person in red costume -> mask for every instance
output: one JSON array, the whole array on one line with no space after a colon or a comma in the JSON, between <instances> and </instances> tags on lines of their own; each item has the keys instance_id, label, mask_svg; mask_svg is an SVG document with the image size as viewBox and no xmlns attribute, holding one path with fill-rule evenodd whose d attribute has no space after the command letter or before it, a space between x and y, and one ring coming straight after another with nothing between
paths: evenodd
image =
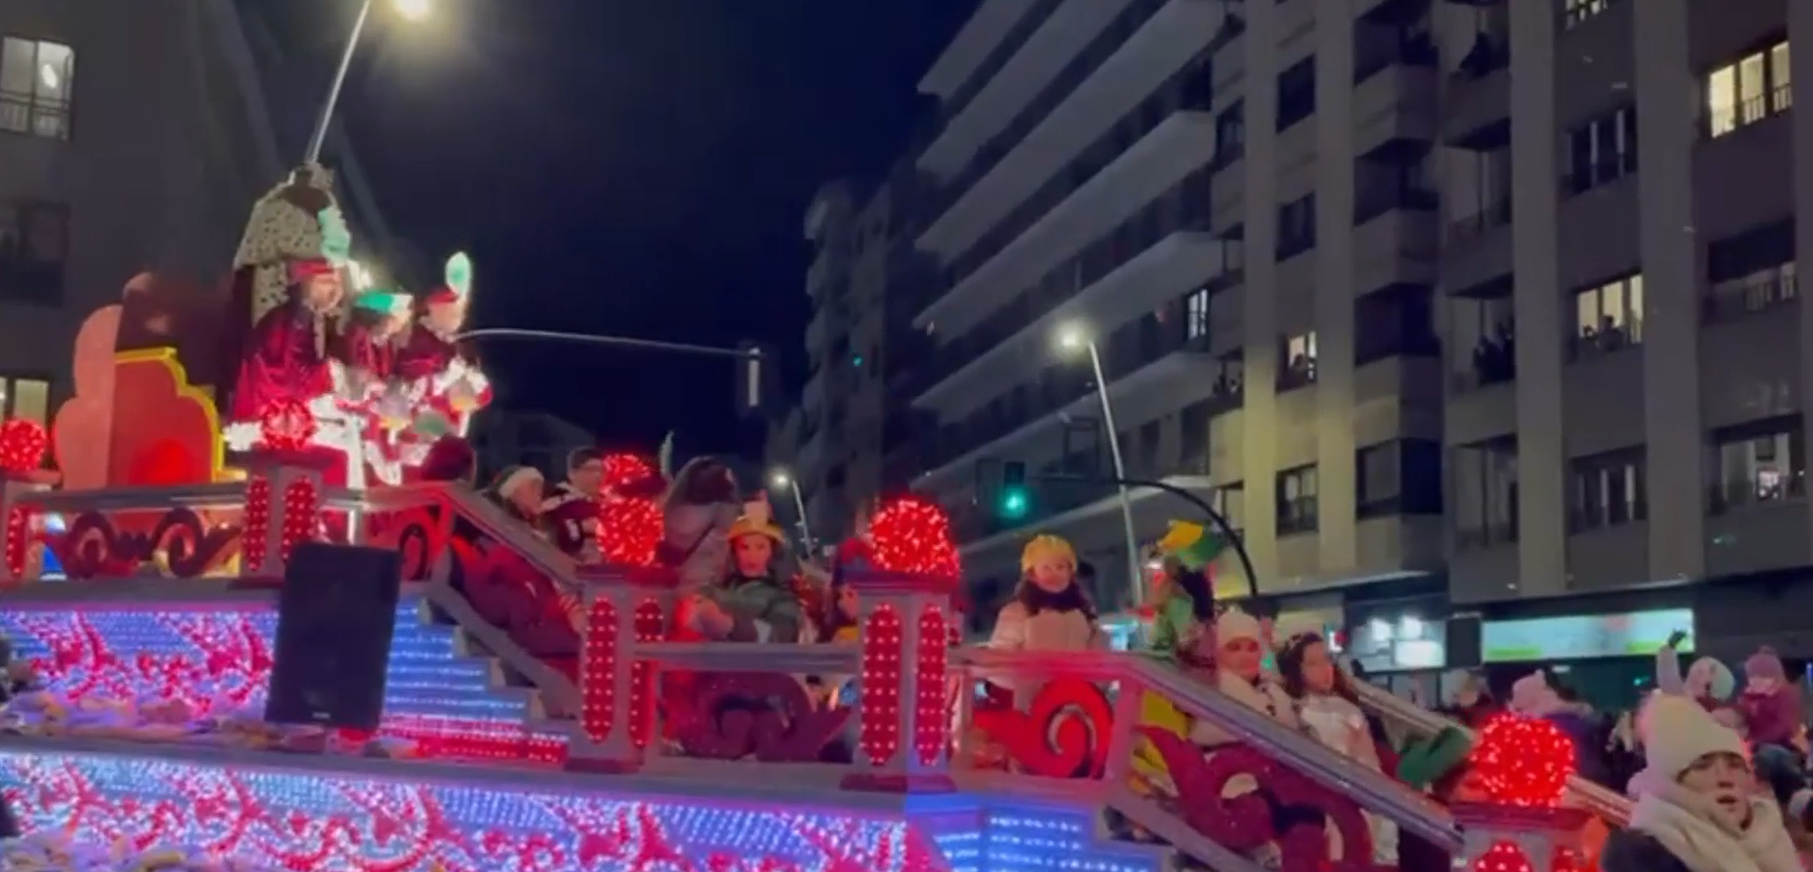
<instances>
[{"instance_id":1,"label":"person in red costume","mask_svg":"<svg viewBox=\"0 0 1813 872\"><path fill-rule=\"evenodd\" d=\"M334 381L327 350L329 333L328 319L340 304L344 290L338 269L326 259L292 261L289 265L290 294L287 300L264 314L253 326L251 336L239 366L229 418L236 421L256 421L274 402L287 399L309 404L334 392Z\"/></svg>"},{"instance_id":2,"label":"person in red costume","mask_svg":"<svg viewBox=\"0 0 1813 872\"><path fill-rule=\"evenodd\" d=\"M356 298L344 328L335 344L334 355L343 369L338 405L351 421L358 423L363 457L367 465L364 482L397 485L404 480L403 453L407 447L419 441L409 427L414 418L414 405L395 379L396 361L402 346L401 338L410 321L410 296L387 291L369 291Z\"/></svg>"},{"instance_id":3,"label":"person in red costume","mask_svg":"<svg viewBox=\"0 0 1813 872\"><path fill-rule=\"evenodd\" d=\"M452 432L464 434L474 412L491 402L491 390L488 381L456 342L467 314L470 296L471 264L462 253L450 259L446 267L446 283L423 300L422 315L408 333L396 360L397 374L421 405L418 416L429 413L444 417Z\"/></svg>"},{"instance_id":4,"label":"person in red costume","mask_svg":"<svg viewBox=\"0 0 1813 872\"><path fill-rule=\"evenodd\" d=\"M554 543L565 553L584 563L600 561L597 530L604 473L604 453L597 448L583 447L570 452L567 463L567 481L555 486L552 495L543 505L543 519L552 534Z\"/></svg>"},{"instance_id":5,"label":"person in red costume","mask_svg":"<svg viewBox=\"0 0 1813 872\"><path fill-rule=\"evenodd\" d=\"M422 482L455 482L470 487L475 486L477 474L477 457L469 442L460 437L449 434L434 442L430 447L422 464L410 480Z\"/></svg>"}]
</instances>

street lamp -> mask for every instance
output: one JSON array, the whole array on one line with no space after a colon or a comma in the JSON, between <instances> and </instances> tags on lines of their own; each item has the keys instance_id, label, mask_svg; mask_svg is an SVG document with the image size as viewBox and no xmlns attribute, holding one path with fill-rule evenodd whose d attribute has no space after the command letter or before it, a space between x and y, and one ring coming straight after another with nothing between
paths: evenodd
<instances>
[{"instance_id":1,"label":"street lamp","mask_svg":"<svg viewBox=\"0 0 1813 872\"><path fill-rule=\"evenodd\" d=\"M1141 581L1143 576L1129 487L1114 415L1098 347L1083 324L1069 323L1060 327L1057 334L1059 348L1067 352L1086 351L1093 371L1120 499L1125 539L1126 559L1134 607L1143 605L1145 586Z\"/></svg>"},{"instance_id":2,"label":"street lamp","mask_svg":"<svg viewBox=\"0 0 1813 872\"><path fill-rule=\"evenodd\" d=\"M777 490L790 490L796 510L803 545L809 554L815 550L802 494L788 473L783 470L778 470L770 474L770 485Z\"/></svg>"},{"instance_id":3,"label":"street lamp","mask_svg":"<svg viewBox=\"0 0 1813 872\"><path fill-rule=\"evenodd\" d=\"M304 160L305 166L317 163L355 52L371 13L375 0L364 0L346 44L307 145ZM433 0L392 0L393 7L400 17L410 22L421 21L432 11Z\"/></svg>"}]
</instances>

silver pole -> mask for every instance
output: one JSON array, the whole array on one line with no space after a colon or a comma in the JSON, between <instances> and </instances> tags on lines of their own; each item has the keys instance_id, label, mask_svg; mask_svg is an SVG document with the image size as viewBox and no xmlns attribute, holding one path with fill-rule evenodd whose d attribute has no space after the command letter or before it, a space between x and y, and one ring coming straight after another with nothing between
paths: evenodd
<instances>
[{"instance_id":1,"label":"silver pole","mask_svg":"<svg viewBox=\"0 0 1813 872\"><path fill-rule=\"evenodd\" d=\"M797 481L791 481L789 485L799 518L799 526L806 550L810 553L815 551L813 539L810 529L805 506Z\"/></svg>"},{"instance_id":2,"label":"silver pole","mask_svg":"<svg viewBox=\"0 0 1813 872\"><path fill-rule=\"evenodd\" d=\"M1102 409L1102 413L1115 474L1120 483L1118 487L1124 527L1127 567L1129 571L1129 583L1132 588L1132 605L1136 608L1144 604L1145 588L1141 578L1141 565L1137 545L1137 537L1129 488L1125 483L1127 476L1104 371L1096 342L1091 340L1086 343Z\"/></svg>"},{"instance_id":3,"label":"silver pole","mask_svg":"<svg viewBox=\"0 0 1813 872\"><path fill-rule=\"evenodd\" d=\"M333 118L350 66L373 6L373 0L364 0L341 57L329 90L324 100L310 138L304 158L304 165L318 164L324 141Z\"/></svg>"}]
</instances>

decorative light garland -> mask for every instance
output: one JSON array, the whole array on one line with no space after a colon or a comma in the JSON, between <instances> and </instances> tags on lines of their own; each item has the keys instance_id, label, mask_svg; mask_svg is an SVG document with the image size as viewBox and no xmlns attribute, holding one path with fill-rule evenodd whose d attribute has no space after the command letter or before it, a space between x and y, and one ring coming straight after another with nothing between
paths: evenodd
<instances>
[{"instance_id":1,"label":"decorative light garland","mask_svg":"<svg viewBox=\"0 0 1813 872\"><path fill-rule=\"evenodd\" d=\"M632 665L631 738L633 745L640 749L649 745L655 724L657 689L655 685L656 665L651 659L637 657ZM660 603L652 597L644 600L636 607L634 619L637 641L644 644L663 641L666 634L666 620Z\"/></svg>"},{"instance_id":2,"label":"decorative light garland","mask_svg":"<svg viewBox=\"0 0 1813 872\"><path fill-rule=\"evenodd\" d=\"M650 567L656 565L657 548L663 537L665 520L657 502L651 498L619 495L609 490L599 502L598 546L605 563L636 567Z\"/></svg>"},{"instance_id":3,"label":"decorative light garland","mask_svg":"<svg viewBox=\"0 0 1813 872\"><path fill-rule=\"evenodd\" d=\"M272 483L263 473L254 473L247 484L241 543L241 551L245 570L256 572L264 568L268 555L267 541L272 507Z\"/></svg>"},{"instance_id":4,"label":"decorative light garland","mask_svg":"<svg viewBox=\"0 0 1813 872\"><path fill-rule=\"evenodd\" d=\"M582 725L591 741L599 743L606 742L615 723L615 678L618 665L618 615L615 606L608 598L601 596L591 604L587 617L584 642L584 664L582 670Z\"/></svg>"},{"instance_id":5,"label":"decorative light garland","mask_svg":"<svg viewBox=\"0 0 1813 872\"><path fill-rule=\"evenodd\" d=\"M934 766L951 741L948 700L949 684L947 680L949 640L944 610L934 605L926 608L920 617L916 656L916 689L914 731L914 746L918 761L923 766Z\"/></svg>"},{"instance_id":6,"label":"decorative light garland","mask_svg":"<svg viewBox=\"0 0 1813 872\"><path fill-rule=\"evenodd\" d=\"M904 636L901 618L892 606L884 604L875 608L865 621L861 632L862 650L862 703L860 737L861 749L874 766L883 766L893 759L902 742L900 715Z\"/></svg>"},{"instance_id":7,"label":"decorative light garland","mask_svg":"<svg viewBox=\"0 0 1813 872\"><path fill-rule=\"evenodd\" d=\"M287 561L294 547L298 544L318 539L322 530L320 512L321 505L320 492L316 482L312 477L304 475L293 479L285 488L283 529L280 544L281 559Z\"/></svg>"},{"instance_id":8,"label":"decorative light garland","mask_svg":"<svg viewBox=\"0 0 1813 872\"><path fill-rule=\"evenodd\" d=\"M301 452L307 449L318 432L319 428L314 414L305 403L291 397L278 397L267 404L260 414L259 429L261 444L265 449L279 453Z\"/></svg>"}]
</instances>

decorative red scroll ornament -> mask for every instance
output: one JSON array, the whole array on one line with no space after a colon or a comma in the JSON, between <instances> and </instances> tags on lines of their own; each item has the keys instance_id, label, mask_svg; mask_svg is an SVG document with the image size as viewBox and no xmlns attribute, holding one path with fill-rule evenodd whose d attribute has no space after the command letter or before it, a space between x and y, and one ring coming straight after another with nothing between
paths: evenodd
<instances>
[{"instance_id":1,"label":"decorative red scroll ornament","mask_svg":"<svg viewBox=\"0 0 1813 872\"><path fill-rule=\"evenodd\" d=\"M103 512L85 512L70 520L64 534L48 537L49 546L69 578L76 579L135 576L149 570L166 577L196 578L221 564L241 535L238 525L218 524L210 526L193 509L178 507L163 511L145 533L138 526L124 530Z\"/></svg>"},{"instance_id":2,"label":"decorative red scroll ornament","mask_svg":"<svg viewBox=\"0 0 1813 872\"><path fill-rule=\"evenodd\" d=\"M1050 680L1039 689L1025 712L1012 708L975 712L974 723L991 741L1004 746L1010 756L1026 773L1055 778L1100 778L1105 770L1112 732L1113 706L1101 688L1088 681L1061 677Z\"/></svg>"}]
</instances>

